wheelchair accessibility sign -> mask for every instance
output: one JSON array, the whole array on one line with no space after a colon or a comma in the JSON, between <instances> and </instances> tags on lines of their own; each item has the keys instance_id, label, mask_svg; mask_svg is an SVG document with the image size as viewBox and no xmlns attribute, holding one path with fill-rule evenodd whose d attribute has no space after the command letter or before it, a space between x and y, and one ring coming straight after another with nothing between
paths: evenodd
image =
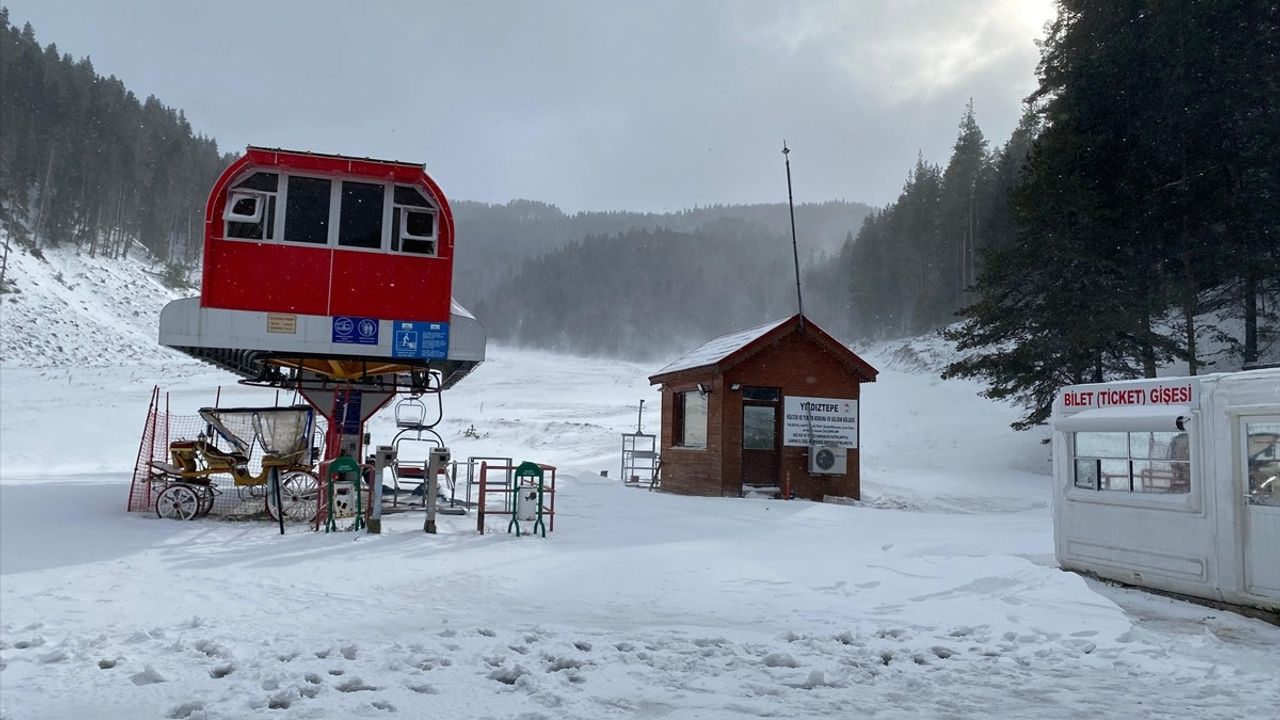
<instances>
[{"instance_id":1,"label":"wheelchair accessibility sign","mask_svg":"<svg viewBox=\"0 0 1280 720\"><path fill-rule=\"evenodd\" d=\"M449 323L436 323L413 321L395 321L393 325L392 357L427 359L446 359L448 354Z\"/></svg>"},{"instance_id":2,"label":"wheelchair accessibility sign","mask_svg":"<svg viewBox=\"0 0 1280 720\"><path fill-rule=\"evenodd\" d=\"M332 343L371 345L377 345L379 336L379 320L372 318L345 316L334 316L332 323Z\"/></svg>"}]
</instances>

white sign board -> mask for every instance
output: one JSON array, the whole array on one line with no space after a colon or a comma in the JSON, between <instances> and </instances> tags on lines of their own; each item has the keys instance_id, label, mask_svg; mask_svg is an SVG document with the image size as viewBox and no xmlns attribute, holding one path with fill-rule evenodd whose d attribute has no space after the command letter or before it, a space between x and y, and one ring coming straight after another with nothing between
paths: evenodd
<instances>
[{"instance_id":1,"label":"white sign board","mask_svg":"<svg viewBox=\"0 0 1280 720\"><path fill-rule=\"evenodd\" d=\"M831 445L850 448L858 448L858 401L849 399L800 397L789 397L784 398L784 446Z\"/></svg>"},{"instance_id":2,"label":"white sign board","mask_svg":"<svg viewBox=\"0 0 1280 720\"><path fill-rule=\"evenodd\" d=\"M1189 406L1193 409L1199 407L1199 389L1198 380L1194 378L1174 378L1167 380L1156 380L1069 386L1061 391L1057 399L1057 411L1059 416L1066 416L1088 410L1120 408L1140 406Z\"/></svg>"}]
</instances>

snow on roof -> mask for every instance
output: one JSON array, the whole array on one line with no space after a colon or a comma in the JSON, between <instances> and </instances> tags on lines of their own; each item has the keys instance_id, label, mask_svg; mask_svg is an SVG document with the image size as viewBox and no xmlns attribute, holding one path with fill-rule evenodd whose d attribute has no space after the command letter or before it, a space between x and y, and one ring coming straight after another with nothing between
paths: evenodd
<instances>
[{"instance_id":1,"label":"snow on roof","mask_svg":"<svg viewBox=\"0 0 1280 720\"><path fill-rule=\"evenodd\" d=\"M474 315L467 309L459 303L456 299L451 297L451 314L460 316L471 319L476 319Z\"/></svg>"},{"instance_id":2,"label":"snow on roof","mask_svg":"<svg viewBox=\"0 0 1280 720\"><path fill-rule=\"evenodd\" d=\"M749 329L721 336L713 339L701 346L692 350L670 363L655 374L660 375L715 364L788 321L789 317Z\"/></svg>"}]
</instances>

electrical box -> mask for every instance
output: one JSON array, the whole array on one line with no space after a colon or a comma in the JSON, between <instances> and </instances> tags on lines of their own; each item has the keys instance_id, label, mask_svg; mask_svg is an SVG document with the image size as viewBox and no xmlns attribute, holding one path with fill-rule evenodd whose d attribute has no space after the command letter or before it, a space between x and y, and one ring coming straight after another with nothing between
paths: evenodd
<instances>
[{"instance_id":1,"label":"electrical box","mask_svg":"<svg viewBox=\"0 0 1280 720\"><path fill-rule=\"evenodd\" d=\"M809 459L808 470L811 475L835 475L842 476L847 474L848 448L831 445L815 445L809 447Z\"/></svg>"}]
</instances>

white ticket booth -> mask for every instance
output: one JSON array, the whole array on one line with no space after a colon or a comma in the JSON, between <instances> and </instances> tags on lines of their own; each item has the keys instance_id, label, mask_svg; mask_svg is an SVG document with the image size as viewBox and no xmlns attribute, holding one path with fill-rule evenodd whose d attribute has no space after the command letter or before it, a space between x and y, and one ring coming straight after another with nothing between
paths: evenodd
<instances>
[{"instance_id":1,"label":"white ticket booth","mask_svg":"<svg viewBox=\"0 0 1280 720\"><path fill-rule=\"evenodd\" d=\"M1056 397L1053 416L1054 522L1056 556L1061 566L1121 582L1228 603L1280 612L1280 368L1191 377L1148 379L1066 387Z\"/></svg>"}]
</instances>

